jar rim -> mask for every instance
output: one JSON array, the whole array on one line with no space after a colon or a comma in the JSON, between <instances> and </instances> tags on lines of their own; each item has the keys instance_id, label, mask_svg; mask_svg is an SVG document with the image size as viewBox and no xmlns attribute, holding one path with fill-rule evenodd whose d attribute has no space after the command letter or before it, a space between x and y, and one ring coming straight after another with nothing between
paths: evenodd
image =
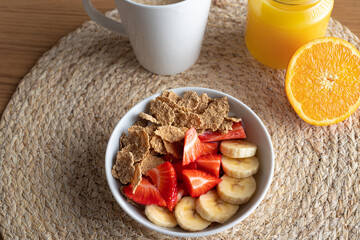
<instances>
[{"instance_id":1,"label":"jar rim","mask_svg":"<svg viewBox=\"0 0 360 240\"><path fill-rule=\"evenodd\" d=\"M288 5L293 5L297 6L302 5L306 5L315 3L320 1L322 0L271 0L273 1L281 4Z\"/></svg>"}]
</instances>

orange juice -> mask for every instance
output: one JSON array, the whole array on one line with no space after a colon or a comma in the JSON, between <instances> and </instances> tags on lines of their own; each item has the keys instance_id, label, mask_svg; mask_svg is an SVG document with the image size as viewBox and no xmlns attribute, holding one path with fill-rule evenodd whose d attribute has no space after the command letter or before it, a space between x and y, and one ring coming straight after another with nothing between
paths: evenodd
<instances>
[{"instance_id":1,"label":"orange juice","mask_svg":"<svg viewBox=\"0 0 360 240\"><path fill-rule=\"evenodd\" d=\"M247 47L251 54L260 62L272 68L285 69L291 57L299 47L311 40L316 38L325 36L327 26L331 13L334 4L334 0L248 0L248 12L245 39Z\"/></svg>"}]
</instances>

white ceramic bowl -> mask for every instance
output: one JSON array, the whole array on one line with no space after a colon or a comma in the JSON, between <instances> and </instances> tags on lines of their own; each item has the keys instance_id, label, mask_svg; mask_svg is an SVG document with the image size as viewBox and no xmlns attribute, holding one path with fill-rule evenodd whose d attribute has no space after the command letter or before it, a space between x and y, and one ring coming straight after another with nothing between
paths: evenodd
<instances>
[{"instance_id":1,"label":"white ceramic bowl","mask_svg":"<svg viewBox=\"0 0 360 240\"><path fill-rule=\"evenodd\" d=\"M255 194L248 203L240 206L236 214L224 224L214 224L202 231L194 232L190 232L182 229L178 226L174 228L167 228L158 226L149 221L143 212L128 202L119 190L121 185L119 181L113 178L111 174L111 169L114 163L116 154L119 148L119 141L120 137L123 132L127 133L127 129L138 119L138 114L148 110L148 105L150 101L160 95L159 93L147 98L133 107L130 111L128 111L118 123L113 131L107 146L105 164L107 180L112 193L116 200L125 212L138 222L146 227L168 235L183 237L196 237L212 235L225 230L239 223L252 213L261 202L265 196L270 186L273 177L274 165L274 156L273 149L270 137L264 125L257 115L248 107L244 103L229 95L215 90L195 87L180 88L172 89L176 94L182 96L185 91L195 91L198 95L205 93L212 98L227 96L230 107L230 111L229 115L234 115L241 118L248 140L254 143L258 146L257 155L260 163L260 167L258 172L255 176L257 187Z\"/></svg>"}]
</instances>

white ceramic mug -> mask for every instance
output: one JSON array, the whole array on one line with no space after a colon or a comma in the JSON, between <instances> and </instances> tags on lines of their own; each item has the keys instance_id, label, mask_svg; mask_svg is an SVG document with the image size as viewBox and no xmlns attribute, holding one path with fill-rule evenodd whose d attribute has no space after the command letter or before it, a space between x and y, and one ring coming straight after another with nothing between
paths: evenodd
<instances>
[{"instance_id":1,"label":"white ceramic mug","mask_svg":"<svg viewBox=\"0 0 360 240\"><path fill-rule=\"evenodd\" d=\"M111 30L128 37L138 60L143 67L154 73L165 75L170 75L182 72L191 67L196 61L200 52L211 2L211 0L185 0L177 3L166 5L149 5L141 4L128 0L114 0L120 15L122 23L113 20L102 14L94 8L90 0L82 0L86 12L97 23Z\"/></svg>"}]
</instances>

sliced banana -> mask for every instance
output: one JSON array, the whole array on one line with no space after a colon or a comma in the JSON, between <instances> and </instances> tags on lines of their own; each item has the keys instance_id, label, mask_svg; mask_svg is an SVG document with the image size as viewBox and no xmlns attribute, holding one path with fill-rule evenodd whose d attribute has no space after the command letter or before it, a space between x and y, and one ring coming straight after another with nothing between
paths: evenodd
<instances>
[{"instance_id":1,"label":"sliced banana","mask_svg":"<svg viewBox=\"0 0 360 240\"><path fill-rule=\"evenodd\" d=\"M239 207L239 205L236 205L225 202L221 200L216 190L212 190L202 195L196 200L196 210L201 216L203 218L209 221L214 222L224 223L225 222L229 219L235 214Z\"/></svg>"},{"instance_id":2,"label":"sliced banana","mask_svg":"<svg viewBox=\"0 0 360 240\"><path fill-rule=\"evenodd\" d=\"M257 146L255 144L241 140L225 140L221 142L220 147L220 151L222 154L232 158L245 158L255 156L256 150L257 150Z\"/></svg>"},{"instance_id":3,"label":"sliced banana","mask_svg":"<svg viewBox=\"0 0 360 240\"><path fill-rule=\"evenodd\" d=\"M146 205L145 208L145 214L148 218L150 221L159 226L172 228L176 226L177 222L175 217L173 213L167 209L167 208L155 205Z\"/></svg>"},{"instance_id":4,"label":"sliced banana","mask_svg":"<svg viewBox=\"0 0 360 240\"><path fill-rule=\"evenodd\" d=\"M228 203L235 204L243 204L249 201L249 200L255 192L256 188L256 182L254 178L252 176L245 178L237 179L239 178L231 178L225 174L221 177L222 181L218 184L217 188L217 192L220 197L220 199Z\"/></svg>"},{"instance_id":5,"label":"sliced banana","mask_svg":"<svg viewBox=\"0 0 360 240\"><path fill-rule=\"evenodd\" d=\"M208 226L212 223L204 219L196 212L195 207L196 209L195 199L189 196L181 199L177 204L174 211L175 217L180 227L184 229L184 230L193 231L199 231L204 229L208 227Z\"/></svg>"},{"instance_id":6,"label":"sliced banana","mask_svg":"<svg viewBox=\"0 0 360 240\"><path fill-rule=\"evenodd\" d=\"M256 157L242 158L231 158L224 155L222 157L222 167L224 171L229 177L238 178L243 178L251 176L257 173L257 172L259 168L259 162L257 158Z\"/></svg>"}]
</instances>

